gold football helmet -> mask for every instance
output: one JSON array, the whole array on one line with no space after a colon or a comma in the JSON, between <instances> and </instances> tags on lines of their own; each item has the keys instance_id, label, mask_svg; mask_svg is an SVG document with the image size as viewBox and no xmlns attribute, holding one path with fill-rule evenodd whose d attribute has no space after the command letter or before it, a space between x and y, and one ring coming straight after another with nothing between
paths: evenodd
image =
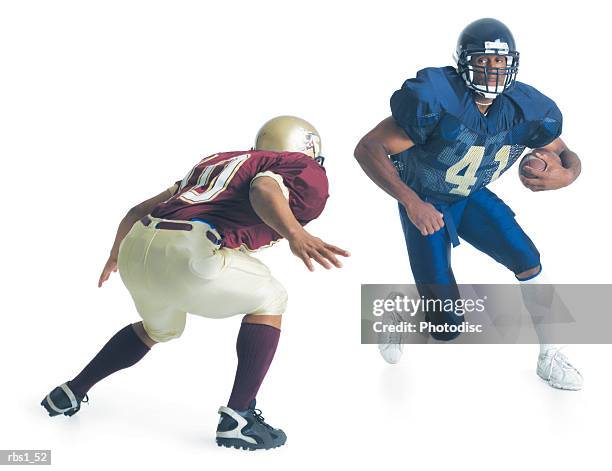
<instances>
[{"instance_id":1,"label":"gold football helmet","mask_svg":"<svg viewBox=\"0 0 612 471\"><path fill-rule=\"evenodd\" d=\"M324 159L321 155L321 140L318 132L311 124L300 118L292 116L278 116L267 121L260 129L257 135L254 148L256 150L262 150L294 152L301 152L315 159L318 163L323 164Z\"/></svg>"}]
</instances>

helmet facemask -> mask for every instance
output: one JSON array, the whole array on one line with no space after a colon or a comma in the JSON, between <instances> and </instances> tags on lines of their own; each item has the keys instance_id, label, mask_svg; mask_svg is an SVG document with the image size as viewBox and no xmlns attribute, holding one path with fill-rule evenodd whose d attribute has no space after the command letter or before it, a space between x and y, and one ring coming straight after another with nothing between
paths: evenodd
<instances>
[{"instance_id":1,"label":"helmet facemask","mask_svg":"<svg viewBox=\"0 0 612 471\"><path fill-rule=\"evenodd\" d=\"M502 42L497 41L495 42L486 42L484 49L463 49L456 59L458 72L465 82L467 86L481 96L493 99L502 93L510 89L515 82L518 71L519 61L519 52L509 50L507 44ZM476 65L472 62L473 58L483 56L502 56L506 58L506 65L502 67L493 67Z\"/></svg>"}]
</instances>

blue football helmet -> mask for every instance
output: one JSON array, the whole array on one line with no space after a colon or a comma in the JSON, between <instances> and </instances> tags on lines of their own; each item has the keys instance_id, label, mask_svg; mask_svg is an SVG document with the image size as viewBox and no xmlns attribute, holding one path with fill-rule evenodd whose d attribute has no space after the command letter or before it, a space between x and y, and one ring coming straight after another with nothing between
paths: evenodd
<instances>
[{"instance_id":1,"label":"blue football helmet","mask_svg":"<svg viewBox=\"0 0 612 471\"><path fill-rule=\"evenodd\" d=\"M483 18L470 23L461 33L458 40L454 57L457 64L457 71L468 87L479 95L488 98L495 98L500 94L510 89L515 82L519 64L519 53L516 49L514 38L508 27L498 20L490 18ZM476 63L474 59L481 56L505 56L505 63L498 67L492 67L488 61L484 65Z\"/></svg>"}]
</instances>

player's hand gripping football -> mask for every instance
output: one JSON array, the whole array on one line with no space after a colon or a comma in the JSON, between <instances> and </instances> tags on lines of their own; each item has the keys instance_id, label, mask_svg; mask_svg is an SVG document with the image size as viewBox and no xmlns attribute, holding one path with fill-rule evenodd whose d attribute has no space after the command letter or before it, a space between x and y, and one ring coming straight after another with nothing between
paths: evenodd
<instances>
[{"instance_id":1,"label":"player's hand gripping football","mask_svg":"<svg viewBox=\"0 0 612 471\"><path fill-rule=\"evenodd\" d=\"M338 268L342 267L341 262L337 259L336 254L345 257L350 256L349 252L326 242L312 235L302 228L293 235L287 238L292 253L302 260L306 266L310 271L314 271L313 260L314 260L327 269L331 269L332 264Z\"/></svg>"},{"instance_id":2,"label":"player's hand gripping football","mask_svg":"<svg viewBox=\"0 0 612 471\"><path fill-rule=\"evenodd\" d=\"M423 201L419 199L419 200L412 201L408 204L404 204L407 214L411 222L416 226L423 236L431 235L440 229L444 226L443 214L439 211L431 204Z\"/></svg>"},{"instance_id":3,"label":"player's hand gripping football","mask_svg":"<svg viewBox=\"0 0 612 471\"><path fill-rule=\"evenodd\" d=\"M561 161L557 155L551 152L544 152L540 150L536 150L532 153L547 164L543 170L529 168L529 177L519 172L519 177L524 186L533 191L540 191L560 189L571 184L573 180L571 171L563 167Z\"/></svg>"},{"instance_id":4,"label":"player's hand gripping football","mask_svg":"<svg viewBox=\"0 0 612 471\"><path fill-rule=\"evenodd\" d=\"M111 273L117 271L117 258L110 256L107 261L99 278L98 287L101 287L104 282L107 281Z\"/></svg>"}]
</instances>

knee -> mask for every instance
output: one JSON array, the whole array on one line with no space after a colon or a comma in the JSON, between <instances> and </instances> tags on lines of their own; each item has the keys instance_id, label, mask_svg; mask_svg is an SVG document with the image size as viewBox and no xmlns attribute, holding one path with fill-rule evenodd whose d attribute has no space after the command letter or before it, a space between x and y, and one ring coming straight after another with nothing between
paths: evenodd
<instances>
[{"instance_id":1,"label":"knee","mask_svg":"<svg viewBox=\"0 0 612 471\"><path fill-rule=\"evenodd\" d=\"M259 311L271 315L281 315L285 313L288 301L288 293L282 284L276 280L272 280L272 288L266 302Z\"/></svg>"},{"instance_id":2,"label":"knee","mask_svg":"<svg viewBox=\"0 0 612 471\"><path fill-rule=\"evenodd\" d=\"M255 314L250 314L243 317L242 324L256 324L267 325L275 328L279 330L281 329L282 321L282 315Z\"/></svg>"},{"instance_id":3,"label":"knee","mask_svg":"<svg viewBox=\"0 0 612 471\"><path fill-rule=\"evenodd\" d=\"M155 342L158 343L167 342L171 340L179 338L182 334L186 325L184 323L182 326L171 328L161 329L151 328L143 324L147 335Z\"/></svg>"},{"instance_id":4,"label":"knee","mask_svg":"<svg viewBox=\"0 0 612 471\"><path fill-rule=\"evenodd\" d=\"M541 272L542 268L540 264L538 264L538 265L530 269L523 271L519 273L515 273L515 277L516 277L518 281L527 281L538 276Z\"/></svg>"},{"instance_id":5,"label":"knee","mask_svg":"<svg viewBox=\"0 0 612 471\"><path fill-rule=\"evenodd\" d=\"M142 321L135 323L131 325L135 333L138 337L147 347L152 348L157 342L153 339L151 337L147 332L144 326Z\"/></svg>"},{"instance_id":6,"label":"knee","mask_svg":"<svg viewBox=\"0 0 612 471\"><path fill-rule=\"evenodd\" d=\"M150 334L150 336L156 343L160 343L167 342L174 339L178 338L181 336L182 332L170 331L158 331L153 334Z\"/></svg>"}]
</instances>

